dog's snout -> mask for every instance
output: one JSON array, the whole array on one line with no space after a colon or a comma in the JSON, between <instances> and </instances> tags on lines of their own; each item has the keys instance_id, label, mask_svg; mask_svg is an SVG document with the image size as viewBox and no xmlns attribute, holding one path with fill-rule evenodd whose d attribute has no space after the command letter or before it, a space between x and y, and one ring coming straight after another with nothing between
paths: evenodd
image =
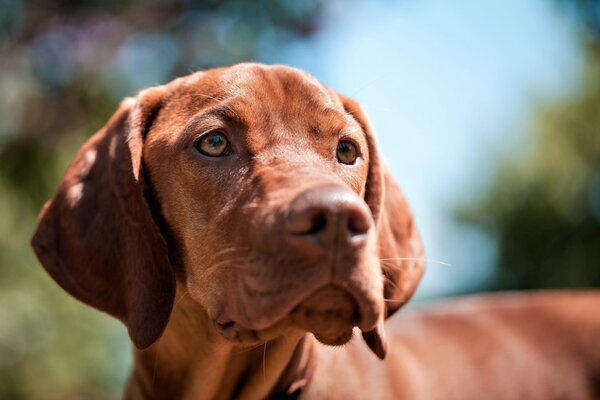
<instances>
[{"instance_id":1,"label":"dog's snout","mask_svg":"<svg viewBox=\"0 0 600 400\"><path fill-rule=\"evenodd\" d=\"M289 208L286 220L287 233L306 242L326 248L330 247L336 243L353 243L358 242L362 239L372 226L372 220L370 212L365 203L354 193L344 188L328 187L307 190L293 200Z\"/></svg>"}]
</instances>

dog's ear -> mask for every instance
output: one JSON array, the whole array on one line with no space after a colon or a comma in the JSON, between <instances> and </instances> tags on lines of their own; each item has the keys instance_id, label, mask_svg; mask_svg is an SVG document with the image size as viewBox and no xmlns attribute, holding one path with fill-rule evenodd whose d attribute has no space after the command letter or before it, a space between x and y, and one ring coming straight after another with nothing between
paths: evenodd
<instances>
[{"instance_id":1,"label":"dog's ear","mask_svg":"<svg viewBox=\"0 0 600 400\"><path fill-rule=\"evenodd\" d=\"M371 211L376 224L378 235L379 256L385 281L384 288L384 297L386 301L386 318L390 316L409 300L416 289L424 270L423 247L417 230L414 223L412 214L406 201L379 153L374 132L369 120L360 106L353 100L340 95L345 109L360 125L367 139L369 155L369 167L365 191L365 200ZM377 329L371 332L363 333L363 336L373 351L382 358L385 353L385 339L383 335L383 325L379 324Z\"/></svg>"},{"instance_id":2,"label":"dog's ear","mask_svg":"<svg viewBox=\"0 0 600 400\"><path fill-rule=\"evenodd\" d=\"M378 232L379 255L385 280L384 293L386 301L386 319L411 298L421 278L425 266L422 243L414 222L412 213L392 175L380 156L374 131L367 116L357 102L351 99L341 96L345 110L359 123L367 139L369 155L369 168L365 190L365 200L371 210Z\"/></svg>"},{"instance_id":3,"label":"dog's ear","mask_svg":"<svg viewBox=\"0 0 600 400\"><path fill-rule=\"evenodd\" d=\"M82 146L63 178L54 197L45 204L38 219L38 226L31 243L40 262L56 282L73 296L85 303L110 314L124 322L135 345L141 349L148 347L160 337L169 319L175 294L175 279L168 257L167 245L154 219L149 205L146 199L148 195L143 176L142 152L144 137L160 110L163 97L163 87L146 89L135 99L126 99L104 127Z\"/></svg>"}]
</instances>

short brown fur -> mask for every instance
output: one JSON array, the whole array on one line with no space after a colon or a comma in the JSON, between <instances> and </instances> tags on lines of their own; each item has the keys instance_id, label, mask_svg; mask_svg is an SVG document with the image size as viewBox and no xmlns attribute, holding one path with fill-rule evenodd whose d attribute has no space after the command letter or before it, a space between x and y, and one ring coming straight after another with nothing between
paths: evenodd
<instances>
[{"instance_id":1,"label":"short brown fur","mask_svg":"<svg viewBox=\"0 0 600 400\"><path fill-rule=\"evenodd\" d=\"M379 154L373 129L358 104L316 81L307 74L289 67L244 64L197 73L141 92L136 99L126 99L109 122L80 149L51 200L43 208L32 244L43 266L62 287L78 299L120 319L128 328L135 349L135 366L126 393L127 399L330 398L451 399L598 398L600 375L600 296L596 293L547 293L476 297L455 302L441 310L398 315L384 322L411 297L424 271L423 249L409 208ZM223 131L231 143L231 155L210 158L197 152L197 142L203 134ZM339 141L348 139L358 147L358 158L352 166L335 159ZM365 342L349 339L360 328Z\"/></svg>"}]
</instances>

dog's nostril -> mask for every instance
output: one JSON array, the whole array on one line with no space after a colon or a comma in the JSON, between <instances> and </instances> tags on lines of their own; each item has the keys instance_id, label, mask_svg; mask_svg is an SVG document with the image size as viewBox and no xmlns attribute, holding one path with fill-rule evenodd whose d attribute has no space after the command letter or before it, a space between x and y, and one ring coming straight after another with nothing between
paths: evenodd
<instances>
[{"instance_id":1,"label":"dog's nostril","mask_svg":"<svg viewBox=\"0 0 600 400\"><path fill-rule=\"evenodd\" d=\"M361 319L360 310L359 312L359 307L357 307L353 310L352 317L352 321L355 326L359 326L358 325Z\"/></svg>"},{"instance_id":2,"label":"dog's nostril","mask_svg":"<svg viewBox=\"0 0 600 400\"><path fill-rule=\"evenodd\" d=\"M371 225L369 220L365 214L357 209L349 210L347 217L347 229L350 235L359 235L367 233Z\"/></svg>"},{"instance_id":3,"label":"dog's nostril","mask_svg":"<svg viewBox=\"0 0 600 400\"><path fill-rule=\"evenodd\" d=\"M288 232L295 235L317 235L323 230L324 230L328 223L328 217L326 212L318 208L310 207L305 209L297 210L292 209L287 218L286 225Z\"/></svg>"},{"instance_id":4,"label":"dog's nostril","mask_svg":"<svg viewBox=\"0 0 600 400\"><path fill-rule=\"evenodd\" d=\"M357 195L349 191L334 187L326 187L307 191L298 196L291 204L285 220L287 233L292 234L293 239L297 244L299 239L304 243L325 248L329 248L337 243L346 243L354 245L361 243L360 238L369 231L372 225L371 215L367 207Z\"/></svg>"},{"instance_id":5,"label":"dog's nostril","mask_svg":"<svg viewBox=\"0 0 600 400\"><path fill-rule=\"evenodd\" d=\"M327 218L325 214L321 212L318 212L312 217L311 224L310 228L305 232L304 231L305 234L314 235L325 229L327 224Z\"/></svg>"},{"instance_id":6,"label":"dog's nostril","mask_svg":"<svg viewBox=\"0 0 600 400\"><path fill-rule=\"evenodd\" d=\"M228 329L232 328L235 324L235 322L233 321L229 321L224 323L218 322L217 321L218 326L223 329Z\"/></svg>"}]
</instances>

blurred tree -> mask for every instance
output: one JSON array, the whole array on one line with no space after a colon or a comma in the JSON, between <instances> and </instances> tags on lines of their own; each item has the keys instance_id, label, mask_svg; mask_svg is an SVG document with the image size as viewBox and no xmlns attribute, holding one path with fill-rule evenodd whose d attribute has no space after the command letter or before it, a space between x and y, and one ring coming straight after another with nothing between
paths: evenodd
<instances>
[{"instance_id":1,"label":"blurred tree","mask_svg":"<svg viewBox=\"0 0 600 400\"><path fill-rule=\"evenodd\" d=\"M587 31L594 41L600 41L600 3L596 0L555 0L565 11L574 15L585 28Z\"/></svg>"},{"instance_id":2,"label":"blurred tree","mask_svg":"<svg viewBox=\"0 0 600 400\"><path fill-rule=\"evenodd\" d=\"M600 3L592 0L562 0L558 2L580 21L585 29L587 57L586 73L579 92L567 100L541 105L534 119L533 142L532 147L500 163L497 175L491 189L483 198L462 206L457 214L459 220L480 227L496 238L498 249L496 273L486 288L495 290L561 287L600 287L600 112Z\"/></svg>"},{"instance_id":3,"label":"blurred tree","mask_svg":"<svg viewBox=\"0 0 600 400\"><path fill-rule=\"evenodd\" d=\"M197 69L255 59L275 51L290 41L308 37L319 28L324 1L244 0L169 1L157 0L0 0L0 399L98 399L118 397L130 366L129 342L124 328L113 319L76 302L54 284L36 261L29 247L29 239L35 225L35 217L44 201L49 198L77 147L106 121L124 96L131 96L144 87L164 82Z\"/></svg>"},{"instance_id":4,"label":"blurred tree","mask_svg":"<svg viewBox=\"0 0 600 400\"><path fill-rule=\"evenodd\" d=\"M207 0L203 1L125 0L0 0L0 399L98 399L118 397L130 363L129 343L124 328L116 321L76 302L56 286L36 262L28 243L35 224L36 215L44 200L50 197L62 172L83 140L104 124L123 96L132 95L145 86L161 83L192 70L260 58L292 41L308 37L319 29L325 0ZM537 148L518 163L505 163L490 194L462 214L466 219L491 231L499 239L499 264L503 266L493 287L530 287L566 285L599 285L597 269L599 264L600 179L598 138L600 90L600 57L596 48L591 45L588 79L581 95L568 102L543 106L538 117ZM594 0L557 0L587 24L593 37L598 37L600 13Z\"/></svg>"}]
</instances>

